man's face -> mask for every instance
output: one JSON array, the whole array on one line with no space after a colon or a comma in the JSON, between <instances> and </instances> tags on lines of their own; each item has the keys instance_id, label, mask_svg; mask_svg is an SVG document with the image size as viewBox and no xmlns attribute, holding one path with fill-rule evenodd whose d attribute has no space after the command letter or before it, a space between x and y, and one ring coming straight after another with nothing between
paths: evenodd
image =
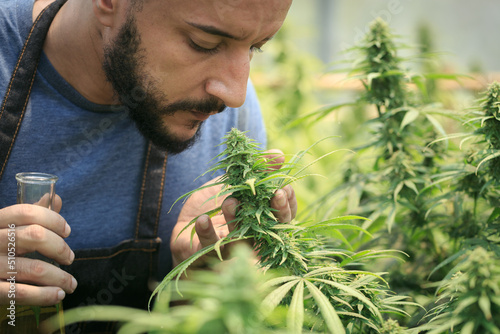
<instances>
[{"instance_id":1,"label":"man's face","mask_svg":"<svg viewBox=\"0 0 500 334\"><path fill-rule=\"evenodd\" d=\"M156 144L174 153L178 153L191 145L201 127L201 123L211 115L223 111L226 106L239 108L245 100L250 61L254 52L265 44L280 29L292 0L144 0L140 10L131 10L111 42L105 48L103 68L122 103L129 107L131 116L142 133Z\"/></svg>"}]
</instances>

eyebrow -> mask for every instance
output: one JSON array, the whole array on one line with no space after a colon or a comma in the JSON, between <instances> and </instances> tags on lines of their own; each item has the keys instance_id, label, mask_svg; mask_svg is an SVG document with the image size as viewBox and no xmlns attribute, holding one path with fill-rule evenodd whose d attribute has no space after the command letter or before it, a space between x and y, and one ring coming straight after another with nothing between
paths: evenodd
<instances>
[{"instance_id":1,"label":"eyebrow","mask_svg":"<svg viewBox=\"0 0 500 334\"><path fill-rule=\"evenodd\" d=\"M238 41L243 41L244 39L245 38L238 37L217 28L213 26L204 25L186 21L186 23L193 27L194 27L208 34L219 36L231 39ZM264 39L263 38L262 42L266 42L272 39L272 37L268 37Z\"/></svg>"}]
</instances>

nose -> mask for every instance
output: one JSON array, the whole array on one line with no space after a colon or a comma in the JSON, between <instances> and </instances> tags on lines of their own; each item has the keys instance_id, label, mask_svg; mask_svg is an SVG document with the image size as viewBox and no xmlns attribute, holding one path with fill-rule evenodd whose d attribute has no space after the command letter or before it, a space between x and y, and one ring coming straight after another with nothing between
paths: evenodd
<instances>
[{"instance_id":1,"label":"nose","mask_svg":"<svg viewBox=\"0 0 500 334\"><path fill-rule=\"evenodd\" d=\"M238 108L245 102L247 85L249 75L251 55L247 52L241 52L238 54L235 52L220 59L214 65L211 70L211 74L205 85L205 89L207 93L223 101L226 106L233 108Z\"/></svg>"}]
</instances>

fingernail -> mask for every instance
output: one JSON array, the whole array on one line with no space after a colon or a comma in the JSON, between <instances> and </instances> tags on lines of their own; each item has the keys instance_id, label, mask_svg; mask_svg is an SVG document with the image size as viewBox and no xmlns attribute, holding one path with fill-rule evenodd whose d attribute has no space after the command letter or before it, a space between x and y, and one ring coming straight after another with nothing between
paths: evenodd
<instances>
[{"instance_id":1,"label":"fingernail","mask_svg":"<svg viewBox=\"0 0 500 334\"><path fill-rule=\"evenodd\" d=\"M73 277L72 278L71 288L73 292L76 288L78 284L75 278Z\"/></svg>"},{"instance_id":2,"label":"fingernail","mask_svg":"<svg viewBox=\"0 0 500 334\"><path fill-rule=\"evenodd\" d=\"M73 251L71 251L70 256L70 262L72 263L75 257L75 255Z\"/></svg>"},{"instance_id":3,"label":"fingernail","mask_svg":"<svg viewBox=\"0 0 500 334\"><path fill-rule=\"evenodd\" d=\"M237 206L238 204L236 200L231 200L229 206L228 205L228 210L231 215L236 216L236 212Z\"/></svg>"},{"instance_id":4,"label":"fingernail","mask_svg":"<svg viewBox=\"0 0 500 334\"><path fill-rule=\"evenodd\" d=\"M67 236L69 236L71 232L71 228L68 223L66 223L64 231L64 235Z\"/></svg>"},{"instance_id":5,"label":"fingernail","mask_svg":"<svg viewBox=\"0 0 500 334\"><path fill-rule=\"evenodd\" d=\"M206 230L209 226L208 220L208 216L204 215L199 218L199 226L204 230Z\"/></svg>"},{"instance_id":6,"label":"fingernail","mask_svg":"<svg viewBox=\"0 0 500 334\"><path fill-rule=\"evenodd\" d=\"M286 204L286 198L283 190L278 190L277 195L276 193L278 205L281 207L284 207Z\"/></svg>"},{"instance_id":7,"label":"fingernail","mask_svg":"<svg viewBox=\"0 0 500 334\"><path fill-rule=\"evenodd\" d=\"M65 297L65 292L63 290L59 290L58 293L58 300L63 300Z\"/></svg>"}]
</instances>

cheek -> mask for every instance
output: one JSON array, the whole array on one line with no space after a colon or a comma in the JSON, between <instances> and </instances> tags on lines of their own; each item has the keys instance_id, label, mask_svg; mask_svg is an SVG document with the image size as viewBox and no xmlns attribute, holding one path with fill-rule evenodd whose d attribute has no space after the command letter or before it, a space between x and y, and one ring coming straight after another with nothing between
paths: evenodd
<instances>
[{"instance_id":1,"label":"cheek","mask_svg":"<svg viewBox=\"0 0 500 334\"><path fill-rule=\"evenodd\" d=\"M152 79L156 86L164 91L166 90L167 95L173 98L176 95L195 91L203 88L206 78L204 75L209 71L209 64L198 61L185 49L188 47L181 42L164 41L155 43L155 47L145 48L152 51L146 53L145 62L145 68L148 74Z\"/></svg>"}]
</instances>

